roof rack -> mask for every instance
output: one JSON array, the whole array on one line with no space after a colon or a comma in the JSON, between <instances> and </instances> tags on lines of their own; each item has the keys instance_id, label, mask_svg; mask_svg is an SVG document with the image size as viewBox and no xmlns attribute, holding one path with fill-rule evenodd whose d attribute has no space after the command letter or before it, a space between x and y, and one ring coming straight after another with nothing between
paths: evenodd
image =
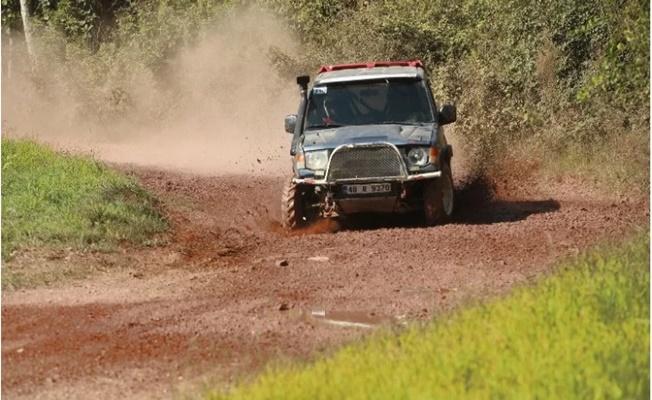
<instances>
[{"instance_id":1,"label":"roof rack","mask_svg":"<svg viewBox=\"0 0 652 400\"><path fill-rule=\"evenodd\" d=\"M424 65L422 61L418 60L414 60L410 61L397 61L375 62L359 63L345 64L325 65L320 67L318 73L328 72L340 70L382 67L402 66L411 67L416 67L424 69Z\"/></svg>"}]
</instances>

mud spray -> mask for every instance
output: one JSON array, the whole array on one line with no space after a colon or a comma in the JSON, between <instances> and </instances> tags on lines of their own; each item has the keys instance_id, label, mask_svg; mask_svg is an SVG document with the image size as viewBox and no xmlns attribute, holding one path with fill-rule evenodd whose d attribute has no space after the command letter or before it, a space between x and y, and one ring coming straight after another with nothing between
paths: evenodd
<instances>
[{"instance_id":1,"label":"mud spray","mask_svg":"<svg viewBox=\"0 0 652 400\"><path fill-rule=\"evenodd\" d=\"M256 174L289 174L289 135L283 131L283 116L296 112L299 94L295 83L288 78L281 78L267 56L270 48L275 47L290 55L296 51L296 40L280 22L268 15L247 11L218 21L210 33L197 43L180 48L165 70L154 80L150 72L136 64L120 66L122 74L107 70L103 86L78 89L80 82L89 83L88 67L66 60L65 55L48 48L39 62L39 77L25 73L29 68L19 62L16 50L11 76L4 76L2 91L3 136L29 136L67 150L90 152L103 160L214 175L235 173ZM102 118L101 101L97 104L94 115L85 116L79 111L84 107L92 109L97 98L111 99L121 95L121 87L129 92L129 101L123 113Z\"/></svg>"}]
</instances>

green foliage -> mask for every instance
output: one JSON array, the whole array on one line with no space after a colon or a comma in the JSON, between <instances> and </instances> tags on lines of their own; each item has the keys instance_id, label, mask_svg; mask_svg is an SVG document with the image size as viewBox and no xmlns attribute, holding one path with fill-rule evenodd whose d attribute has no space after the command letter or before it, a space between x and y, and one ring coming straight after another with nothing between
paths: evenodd
<instances>
[{"instance_id":1,"label":"green foliage","mask_svg":"<svg viewBox=\"0 0 652 400\"><path fill-rule=\"evenodd\" d=\"M22 27L22 23L21 19L20 10L19 0L0 0L0 11L1 17L2 33L5 34L9 33L14 30L17 30L19 26Z\"/></svg>"},{"instance_id":2,"label":"green foliage","mask_svg":"<svg viewBox=\"0 0 652 400\"><path fill-rule=\"evenodd\" d=\"M181 45L189 45L197 42L215 20L219 16L226 12L228 5L206 0L187 0L181 1L161 0L156 2L146 3L138 7L133 7L123 13L119 20L115 35L116 43L122 47L128 48L143 61L145 66L156 72L163 68Z\"/></svg>"},{"instance_id":3,"label":"green foliage","mask_svg":"<svg viewBox=\"0 0 652 400\"><path fill-rule=\"evenodd\" d=\"M327 38L323 33L329 33L334 23L342 18L349 12L358 8L358 1L354 0L317 0L313 1L297 0L261 0L261 3L275 11L280 15L286 16L292 27L301 33L301 37L305 43L313 44L319 46L328 45Z\"/></svg>"},{"instance_id":4,"label":"green foliage","mask_svg":"<svg viewBox=\"0 0 652 400\"><path fill-rule=\"evenodd\" d=\"M414 326L399 335L388 333L379 334L363 343L349 346L308 366L272 368L248 385L241 386L229 393L212 392L206 398L253 399L373 399L377 398L490 399L563 399L606 398L641 399L650 397L650 279L649 260L650 239L648 234L616 250L593 252L561 267L559 272L531 288L521 288L507 298L459 312L423 327Z\"/></svg>"},{"instance_id":5,"label":"green foliage","mask_svg":"<svg viewBox=\"0 0 652 400\"><path fill-rule=\"evenodd\" d=\"M9 260L13 251L26 248L45 247L56 249L71 248L79 250L108 249L120 243L148 243L154 234L167 230L167 223L156 210L156 200L133 180L111 171L102 164L90 159L58 154L33 142L2 139L2 260Z\"/></svg>"},{"instance_id":6,"label":"green foliage","mask_svg":"<svg viewBox=\"0 0 652 400\"><path fill-rule=\"evenodd\" d=\"M86 39L90 39L95 24L98 17L98 13L94 6L94 0L85 0L79 1L67 0L63 0L58 3L57 8L51 14L46 16L54 25L58 27L71 37L81 37Z\"/></svg>"},{"instance_id":7,"label":"green foliage","mask_svg":"<svg viewBox=\"0 0 652 400\"><path fill-rule=\"evenodd\" d=\"M604 50L600 55L597 63L589 75L587 83L578 94L579 101L586 101L596 96L610 96L617 101L627 104L642 105L649 104L650 91L649 85L650 38L649 33L650 23L649 11L650 2L630 1L623 4L613 4L612 7L618 7L617 12L613 12L610 20L611 31L605 43Z\"/></svg>"}]
</instances>

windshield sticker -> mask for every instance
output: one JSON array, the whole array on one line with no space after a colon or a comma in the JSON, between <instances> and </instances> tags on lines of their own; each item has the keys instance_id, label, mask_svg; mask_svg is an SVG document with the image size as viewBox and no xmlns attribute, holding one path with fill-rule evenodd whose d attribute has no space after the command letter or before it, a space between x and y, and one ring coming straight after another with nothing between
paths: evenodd
<instances>
[{"instance_id":1,"label":"windshield sticker","mask_svg":"<svg viewBox=\"0 0 652 400\"><path fill-rule=\"evenodd\" d=\"M325 87L314 87L312 91L314 95L328 94L327 93L327 87L323 86Z\"/></svg>"}]
</instances>

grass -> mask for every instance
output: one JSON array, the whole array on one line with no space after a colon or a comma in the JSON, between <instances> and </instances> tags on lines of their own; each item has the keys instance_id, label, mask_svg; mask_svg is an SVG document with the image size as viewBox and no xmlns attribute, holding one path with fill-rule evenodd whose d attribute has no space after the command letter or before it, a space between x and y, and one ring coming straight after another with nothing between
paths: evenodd
<instances>
[{"instance_id":1,"label":"grass","mask_svg":"<svg viewBox=\"0 0 652 400\"><path fill-rule=\"evenodd\" d=\"M149 245L155 243L155 234L165 231L168 227L166 220L156 210L157 200L130 178L120 175L94 159L57 153L46 147L31 141L2 139L2 261L10 261L15 252L27 249L33 250L72 251L112 251L120 244L127 243ZM3 269L3 280L12 269L6 263Z\"/></svg>"},{"instance_id":2,"label":"grass","mask_svg":"<svg viewBox=\"0 0 652 400\"><path fill-rule=\"evenodd\" d=\"M543 280L534 287L518 289L509 297L443 317L424 327L415 326L400 334L381 333L364 342L343 348L334 355L305 366L272 367L249 384L243 384L229 393L214 390L205 397L212 399L377 399L384 398L457 399L648 399L650 395L650 232L617 249L595 251L561 266L559 272Z\"/></svg>"}]
</instances>

